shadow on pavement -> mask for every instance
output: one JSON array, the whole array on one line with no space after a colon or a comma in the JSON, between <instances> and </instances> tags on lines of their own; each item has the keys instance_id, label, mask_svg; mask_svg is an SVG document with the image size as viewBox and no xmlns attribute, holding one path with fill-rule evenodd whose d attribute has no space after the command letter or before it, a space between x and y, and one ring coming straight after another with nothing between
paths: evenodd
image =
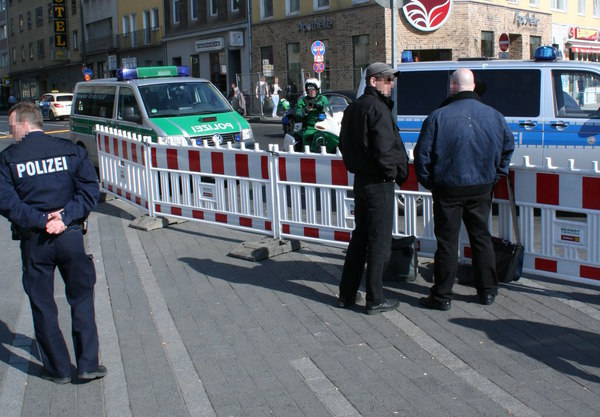
<instances>
[{"instance_id":1,"label":"shadow on pavement","mask_svg":"<svg viewBox=\"0 0 600 417\"><path fill-rule=\"evenodd\" d=\"M28 369L27 373L30 375L39 375L41 368L39 364L28 359L29 354L27 351L25 356L21 356L17 352L19 349L24 351L23 347L28 346L30 349L32 357L33 356L40 360L35 340L25 335L18 333L13 333L4 322L0 319L0 360L6 364L22 371ZM13 346L15 338L19 340L18 345ZM12 346L12 351L6 348L6 346Z\"/></svg>"}]
</instances>

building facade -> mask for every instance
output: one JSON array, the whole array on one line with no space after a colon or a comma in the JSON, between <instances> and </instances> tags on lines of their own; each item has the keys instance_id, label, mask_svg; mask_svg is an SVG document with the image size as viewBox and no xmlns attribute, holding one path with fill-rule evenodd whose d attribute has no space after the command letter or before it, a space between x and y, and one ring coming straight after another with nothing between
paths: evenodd
<instances>
[{"instance_id":1,"label":"building facade","mask_svg":"<svg viewBox=\"0 0 600 417\"><path fill-rule=\"evenodd\" d=\"M72 91L76 80L81 78L82 57L80 0L30 0L26 1L8 0L7 9L8 15L9 65L10 71L7 79L10 86L10 93L20 100L34 100L50 90Z\"/></svg>"},{"instance_id":2,"label":"building facade","mask_svg":"<svg viewBox=\"0 0 600 417\"><path fill-rule=\"evenodd\" d=\"M447 12L443 23L433 30L431 26L423 28L411 21L407 16L423 17L427 12L410 13L410 1L403 2L404 7L396 10L396 30L392 29L393 11L372 0L344 0L340 1L316 0L304 2L289 0L278 2L270 0L253 0L252 35L253 73L263 73L268 76L278 75L280 79L302 83L306 77L320 77L324 89L356 89L360 80L361 70L374 61L392 62L393 32L398 61L402 51L410 52L414 60L452 60L477 57L498 58L500 52L498 39L501 33L507 33L509 40L508 49L502 57L514 59L529 59L535 47L552 42L552 17L550 13L500 1L440 0L440 7L447 7ZM316 56L310 47L316 39L325 45L323 56ZM322 72L316 73L313 67L319 68L318 59L324 63Z\"/></svg>"},{"instance_id":3,"label":"building facade","mask_svg":"<svg viewBox=\"0 0 600 417\"><path fill-rule=\"evenodd\" d=\"M249 46L250 36L247 1L239 0L165 0L165 31L166 63L170 65L189 65L193 76L209 79L223 92L227 92L231 82L237 82L236 75L249 72L251 59Z\"/></svg>"}]
</instances>

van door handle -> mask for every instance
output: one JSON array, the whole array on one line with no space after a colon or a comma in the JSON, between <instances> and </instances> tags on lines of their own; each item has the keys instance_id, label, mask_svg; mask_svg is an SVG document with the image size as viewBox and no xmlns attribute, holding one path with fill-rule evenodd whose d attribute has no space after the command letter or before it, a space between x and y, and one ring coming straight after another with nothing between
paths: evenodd
<instances>
[{"instance_id":1,"label":"van door handle","mask_svg":"<svg viewBox=\"0 0 600 417\"><path fill-rule=\"evenodd\" d=\"M533 129L536 125L537 124L532 121L524 121L526 122L521 122L520 121L519 126L524 128L527 129Z\"/></svg>"},{"instance_id":2,"label":"van door handle","mask_svg":"<svg viewBox=\"0 0 600 417\"><path fill-rule=\"evenodd\" d=\"M557 129L558 130L562 130L568 127L568 124L562 121L558 121L556 122L550 123L550 126Z\"/></svg>"}]
</instances>

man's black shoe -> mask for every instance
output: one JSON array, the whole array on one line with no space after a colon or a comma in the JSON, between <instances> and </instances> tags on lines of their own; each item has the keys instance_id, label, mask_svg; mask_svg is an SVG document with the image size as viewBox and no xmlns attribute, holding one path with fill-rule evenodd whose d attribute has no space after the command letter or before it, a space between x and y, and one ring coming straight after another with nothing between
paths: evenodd
<instances>
[{"instance_id":1,"label":"man's black shoe","mask_svg":"<svg viewBox=\"0 0 600 417\"><path fill-rule=\"evenodd\" d=\"M107 369L103 365L99 365L97 369L93 371L79 373L78 375L78 379L88 381L103 378L107 373Z\"/></svg>"},{"instance_id":2,"label":"man's black shoe","mask_svg":"<svg viewBox=\"0 0 600 417\"><path fill-rule=\"evenodd\" d=\"M71 382L71 377L59 377L51 375L47 370L43 368L40 374L40 378L49 381L59 384L66 384L70 382Z\"/></svg>"},{"instance_id":3,"label":"man's black shoe","mask_svg":"<svg viewBox=\"0 0 600 417\"><path fill-rule=\"evenodd\" d=\"M345 298L341 296L338 299L338 307L343 308L348 308L358 303L362 300L362 296L360 292L357 292L355 298L350 300L348 300Z\"/></svg>"},{"instance_id":4,"label":"man's black shoe","mask_svg":"<svg viewBox=\"0 0 600 417\"><path fill-rule=\"evenodd\" d=\"M366 305L366 314L371 315L393 310L397 308L400 302L396 300L384 300L383 302L377 305Z\"/></svg>"},{"instance_id":5,"label":"man's black shoe","mask_svg":"<svg viewBox=\"0 0 600 417\"><path fill-rule=\"evenodd\" d=\"M488 294L479 294L479 299L481 304L486 305L490 305L494 303L495 299L495 295L487 293Z\"/></svg>"},{"instance_id":6,"label":"man's black shoe","mask_svg":"<svg viewBox=\"0 0 600 417\"><path fill-rule=\"evenodd\" d=\"M425 308L434 309L445 311L449 310L451 307L451 302L448 300L441 301L434 298L431 295L427 297L423 297L419 299L419 304Z\"/></svg>"}]
</instances>

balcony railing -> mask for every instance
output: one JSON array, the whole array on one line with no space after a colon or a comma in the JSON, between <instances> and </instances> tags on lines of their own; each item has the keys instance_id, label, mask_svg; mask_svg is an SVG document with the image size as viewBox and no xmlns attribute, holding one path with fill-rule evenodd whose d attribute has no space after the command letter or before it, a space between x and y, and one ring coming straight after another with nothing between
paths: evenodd
<instances>
[{"instance_id":1,"label":"balcony railing","mask_svg":"<svg viewBox=\"0 0 600 417\"><path fill-rule=\"evenodd\" d=\"M90 39L85 43L86 47L86 53L90 54L91 53L110 51L116 49L118 44L116 37L117 36L111 35L109 36L101 37Z\"/></svg>"},{"instance_id":2,"label":"balcony railing","mask_svg":"<svg viewBox=\"0 0 600 417\"><path fill-rule=\"evenodd\" d=\"M162 39L161 36L160 27L153 28L148 28L139 30L125 34L117 34L118 46L120 50L132 49L144 46L148 46L160 44Z\"/></svg>"}]
</instances>

